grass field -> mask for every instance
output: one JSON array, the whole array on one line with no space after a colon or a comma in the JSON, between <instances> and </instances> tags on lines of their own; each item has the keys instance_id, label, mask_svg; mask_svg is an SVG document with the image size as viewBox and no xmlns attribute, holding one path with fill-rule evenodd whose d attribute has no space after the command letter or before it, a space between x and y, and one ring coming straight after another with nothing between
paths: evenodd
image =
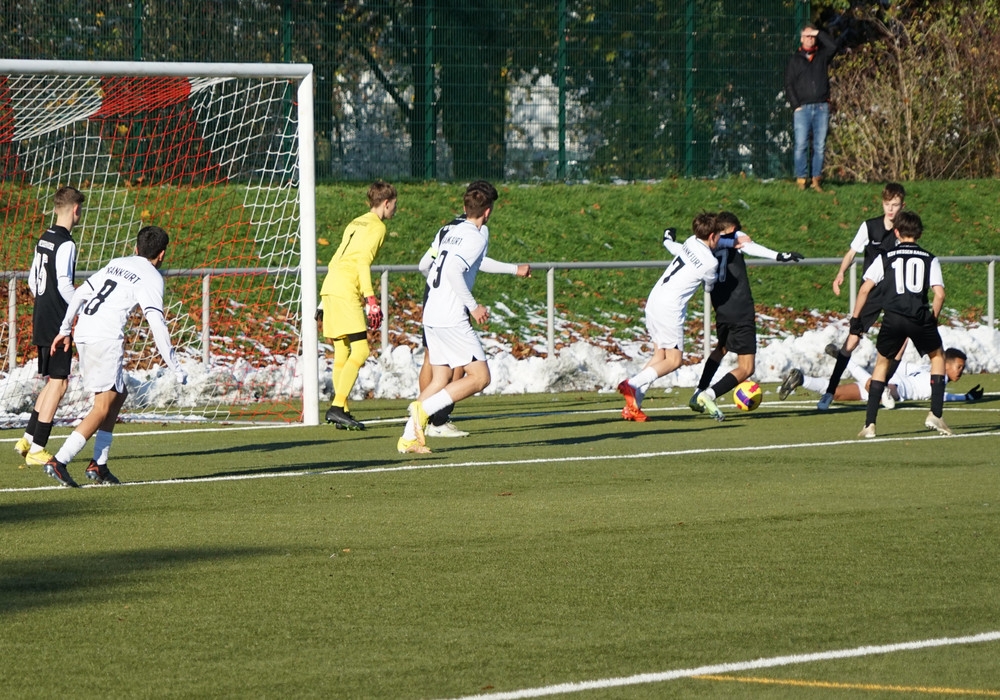
<instances>
[{"instance_id":1,"label":"grass field","mask_svg":"<svg viewBox=\"0 0 1000 700\"><path fill-rule=\"evenodd\" d=\"M686 409L687 392L650 392L646 425L621 422L618 394L491 396L463 401L456 416L473 435L461 440L429 440L433 455L405 457L394 452L406 401L366 401L355 407L370 429L353 434L322 427L119 426L111 466L124 486L61 490L38 471L16 470L12 430L0 440L6 466L0 488L0 686L5 697L275 697L417 698L565 696L587 698L1000 696L1000 377L982 375L988 398L977 404L946 404L945 417L958 435L945 439L922 429L926 403L881 413L877 440L856 440L864 415L861 403L818 414L807 397L778 403L772 385L761 408L749 415L728 407L721 425ZM69 469L81 481L88 450Z\"/></svg>"}]
</instances>

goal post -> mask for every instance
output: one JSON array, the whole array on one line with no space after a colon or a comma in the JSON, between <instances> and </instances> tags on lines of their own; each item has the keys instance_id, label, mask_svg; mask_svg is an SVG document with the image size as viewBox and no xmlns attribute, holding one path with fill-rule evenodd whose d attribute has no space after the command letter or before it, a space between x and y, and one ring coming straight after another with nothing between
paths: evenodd
<instances>
[{"instance_id":1,"label":"goal post","mask_svg":"<svg viewBox=\"0 0 1000 700\"><path fill-rule=\"evenodd\" d=\"M53 222L52 197L59 186L72 185L86 195L82 219L73 233L78 249L77 282L113 258L132 254L137 230L147 224L162 226L172 238L164 266L166 318L181 362L191 379L187 387L172 385L144 321L135 313L125 331L129 395L121 415L130 420L241 420L319 423L319 377L316 311L315 180L312 65L306 64L240 64L19 60L0 60L0 219L4 240L0 253L0 276L19 281L0 288L17 317L13 328L0 333L0 426L15 425L30 409L40 385L31 338L31 299L24 281L39 236ZM82 416L91 400L72 379L56 420Z\"/></svg>"}]
</instances>

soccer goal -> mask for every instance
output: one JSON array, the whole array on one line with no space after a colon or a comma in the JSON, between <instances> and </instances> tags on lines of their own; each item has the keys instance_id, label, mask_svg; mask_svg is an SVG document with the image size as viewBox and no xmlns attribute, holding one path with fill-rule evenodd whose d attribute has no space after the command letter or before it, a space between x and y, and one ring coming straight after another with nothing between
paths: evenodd
<instances>
[{"instance_id":1,"label":"soccer goal","mask_svg":"<svg viewBox=\"0 0 1000 700\"><path fill-rule=\"evenodd\" d=\"M312 67L305 64L225 64L0 60L0 220L3 228L0 267L7 318L0 332L0 428L24 422L41 385L31 335L32 300L25 281L38 237L53 222L52 197L60 185L73 185L86 195L82 220L73 233L78 246L77 283L115 257L132 254L137 230L150 223L165 228L172 240L164 263L166 316L179 357L191 380L180 387L162 365L145 322L135 313L126 334L129 397L121 414L125 420L243 420L318 423L315 226ZM89 410L91 399L73 378L56 419L72 420Z\"/></svg>"}]
</instances>

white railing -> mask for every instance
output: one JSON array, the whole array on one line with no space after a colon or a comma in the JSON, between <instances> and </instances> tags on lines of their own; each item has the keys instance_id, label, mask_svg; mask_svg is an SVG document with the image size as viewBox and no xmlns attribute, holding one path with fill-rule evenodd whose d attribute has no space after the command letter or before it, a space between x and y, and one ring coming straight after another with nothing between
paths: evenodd
<instances>
[{"instance_id":1,"label":"white railing","mask_svg":"<svg viewBox=\"0 0 1000 700\"><path fill-rule=\"evenodd\" d=\"M546 353L553 357L555 345L555 270L592 269L629 269L664 268L664 260L650 261L578 262L540 262L531 264L533 271L546 271L547 342ZM208 270L162 270L164 277L202 277L202 311L201 350L202 360L207 366L211 359L211 330L209 313L211 298L211 280L213 276L238 275L273 275L297 272L297 268L219 268ZM0 272L0 278L8 278L8 348L7 367L12 371L17 365L17 345L16 290L17 280L27 278L27 272ZM938 258L944 264L987 264L987 323L990 328L995 328L995 268L1000 256L956 256ZM372 267L373 272L379 273L381 278L381 305L389 309L389 274L394 273L410 273L418 271L417 265L377 265ZM710 296L706 293L703 298L704 350L706 356L711 350L711 309ZM849 270L849 309L853 308L857 293L859 264L855 262ZM796 265L839 265L842 258L813 258L801 261ZM382 353L389 351L388 321L384 319L380 331ZM747 266L769 266L790 264L760 259L747 259ZM77 277L85 278L93 272L78 272ZM326 267L318 267L318 273L326 273Z\"/></svg>"}]
</instances>

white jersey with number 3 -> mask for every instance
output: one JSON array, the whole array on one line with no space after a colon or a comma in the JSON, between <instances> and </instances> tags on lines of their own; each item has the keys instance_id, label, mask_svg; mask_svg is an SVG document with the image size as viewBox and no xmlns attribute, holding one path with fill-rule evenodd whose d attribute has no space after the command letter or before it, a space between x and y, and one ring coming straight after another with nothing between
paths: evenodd
<instances>
[{"instance_id":1,"label":"white jersey with number 3","mask_svg":"<svg viewBox=\"0 0 1000 700\"><path fill-rule=\"evenodd\" d=\"M468 314L478 305L471 291L488 247L488 231L485 226L480 228L466 220L451 228L440 244L438 254L431 266L427 276L428 294L423 313L423 322L425 326L452 327L468 323Z\"/></svg>"}]
</instances>

